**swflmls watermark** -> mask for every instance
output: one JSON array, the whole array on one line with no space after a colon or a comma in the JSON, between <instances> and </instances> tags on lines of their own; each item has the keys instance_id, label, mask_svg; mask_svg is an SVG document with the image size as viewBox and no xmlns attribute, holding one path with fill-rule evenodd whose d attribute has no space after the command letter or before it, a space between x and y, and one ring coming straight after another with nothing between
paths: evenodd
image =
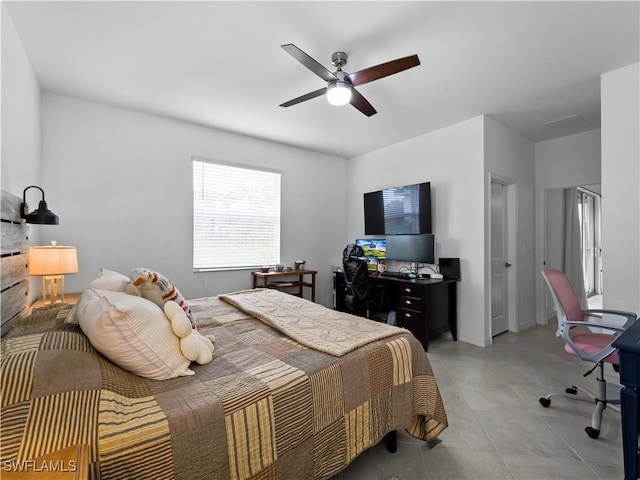
<instances>
[{"instance_id":1,"label":"swflmls watermark","mask_svg":"<svg viewBox=\"0 0 640 480\"><path fill-rule=\"evenodd\" d=\"M16 460L7 460L3 462L3 469L8 472L40 472L44 473L61 472L76 472L78 468L77 461L73 460L63 461L65 460L24 460L20 461Z\"/></svg>"}]
</instances>

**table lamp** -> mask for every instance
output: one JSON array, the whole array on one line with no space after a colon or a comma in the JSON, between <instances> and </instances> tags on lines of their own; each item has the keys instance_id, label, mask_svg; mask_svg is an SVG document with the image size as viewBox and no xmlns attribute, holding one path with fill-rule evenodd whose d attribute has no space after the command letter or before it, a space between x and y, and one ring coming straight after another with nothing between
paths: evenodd
<instances>
[{"instance_id":1,"label":"table lamp","mask_svg":"<svg viewBox=\"0 0 640 480\"><path fill-rule=\"evenodd\" d=\"M49 303L64 302L64 275L78 272L78 267L76 247L72 246L57 246L56 241L52 241L50 246L31 246L29 253L29 275L42 276L43 303Z\"/></svg>"}]
</instances>

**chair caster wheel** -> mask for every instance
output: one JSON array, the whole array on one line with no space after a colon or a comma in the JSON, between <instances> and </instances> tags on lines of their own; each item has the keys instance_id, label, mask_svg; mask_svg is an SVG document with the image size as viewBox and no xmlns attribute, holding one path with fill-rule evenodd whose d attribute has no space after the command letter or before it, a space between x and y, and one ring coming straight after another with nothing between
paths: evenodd
<instances>
[{"instance_id":1,"label":"chair caster wheel","mask_svg":"<svg viewBox=\"0 0 640 480\"><path fill-rule=\"evenodd\" d=\"M600 431L590 426L585 428L585 432L589 435L589 437L593 439L597 439L599 435Z\"/></svg>"},{"instance_id":2,"label":"chair caster wheel","mask_svg":"<svg viewBox=\"0 0 640 480\"><path fill-rule=\"evenodd\" d=\"M544 407L547 408L550 406L550 399L548 399L543 397L539 399L540 404Z\"/></svg>"},{"instance_id":3,"label":"chair caster wheel","mask_svg":"<svg viewBox=\"0 0 640 480\"><path fill-rule=\"evenodd\" d=\"M568 388L564 391L568 394L576 395L577 393L577 387L573 386Z\"/></svg>"}]
</instances>

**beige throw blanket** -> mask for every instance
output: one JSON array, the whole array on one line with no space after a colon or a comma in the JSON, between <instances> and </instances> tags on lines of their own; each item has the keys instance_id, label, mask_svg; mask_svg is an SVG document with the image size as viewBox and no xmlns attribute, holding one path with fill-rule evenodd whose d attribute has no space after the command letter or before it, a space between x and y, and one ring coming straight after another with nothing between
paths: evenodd
<instances>
[{"instance_id":1,"label":"beige throw blanket","mask_svg":"<svg viewBox=\"0 0 640 480\"><path fill-rule=\"evenodd\" d=\"M303 345L316 350L336 356L342 356L357 348L374 341L404 332L403 329L334 310L298 297L273 289L254 289L219 295L219 298L271 326Z\"/></svg>"}]
</instances>

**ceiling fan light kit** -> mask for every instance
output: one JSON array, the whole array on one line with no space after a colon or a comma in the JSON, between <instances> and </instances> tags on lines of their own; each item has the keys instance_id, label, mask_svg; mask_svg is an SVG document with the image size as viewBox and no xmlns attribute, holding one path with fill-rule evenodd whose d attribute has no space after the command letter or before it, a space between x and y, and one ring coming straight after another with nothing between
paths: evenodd
<instances>
[{"instance_id":1,"label":"ceiling fan light kit","mask_svg":"<svg viewBox=\"0 0 640 480\"><path fill-rule=\"evenodd\" d=\"M344 105L349 103L368 117L377 113L375 109L354 87L395 74L407 69L420 65L418 56L414 55L398 59L349 74L342 71L342 67L346 65L348 56L345 52L336 52L332 54L332 64L338 69L332 73L307 54L291 43L280 46L303 65L326 82L328 86L293 99L280 105L282 107L288 107L325 94L329 103L333 105Z\"/></svg>"},{"instance_id":2,"label":"ceiling fan light kit","mask_svg":"<svg viewBox=\"0 0 640 480\"><path fill-rule=\"evenodd\" d=\"M351 85L344 81L337 80L337 81L329 83L327 87L327 100L331 105L340 106L344 105L349 103L351 99Z\"/></svg>"}]
</instances>

